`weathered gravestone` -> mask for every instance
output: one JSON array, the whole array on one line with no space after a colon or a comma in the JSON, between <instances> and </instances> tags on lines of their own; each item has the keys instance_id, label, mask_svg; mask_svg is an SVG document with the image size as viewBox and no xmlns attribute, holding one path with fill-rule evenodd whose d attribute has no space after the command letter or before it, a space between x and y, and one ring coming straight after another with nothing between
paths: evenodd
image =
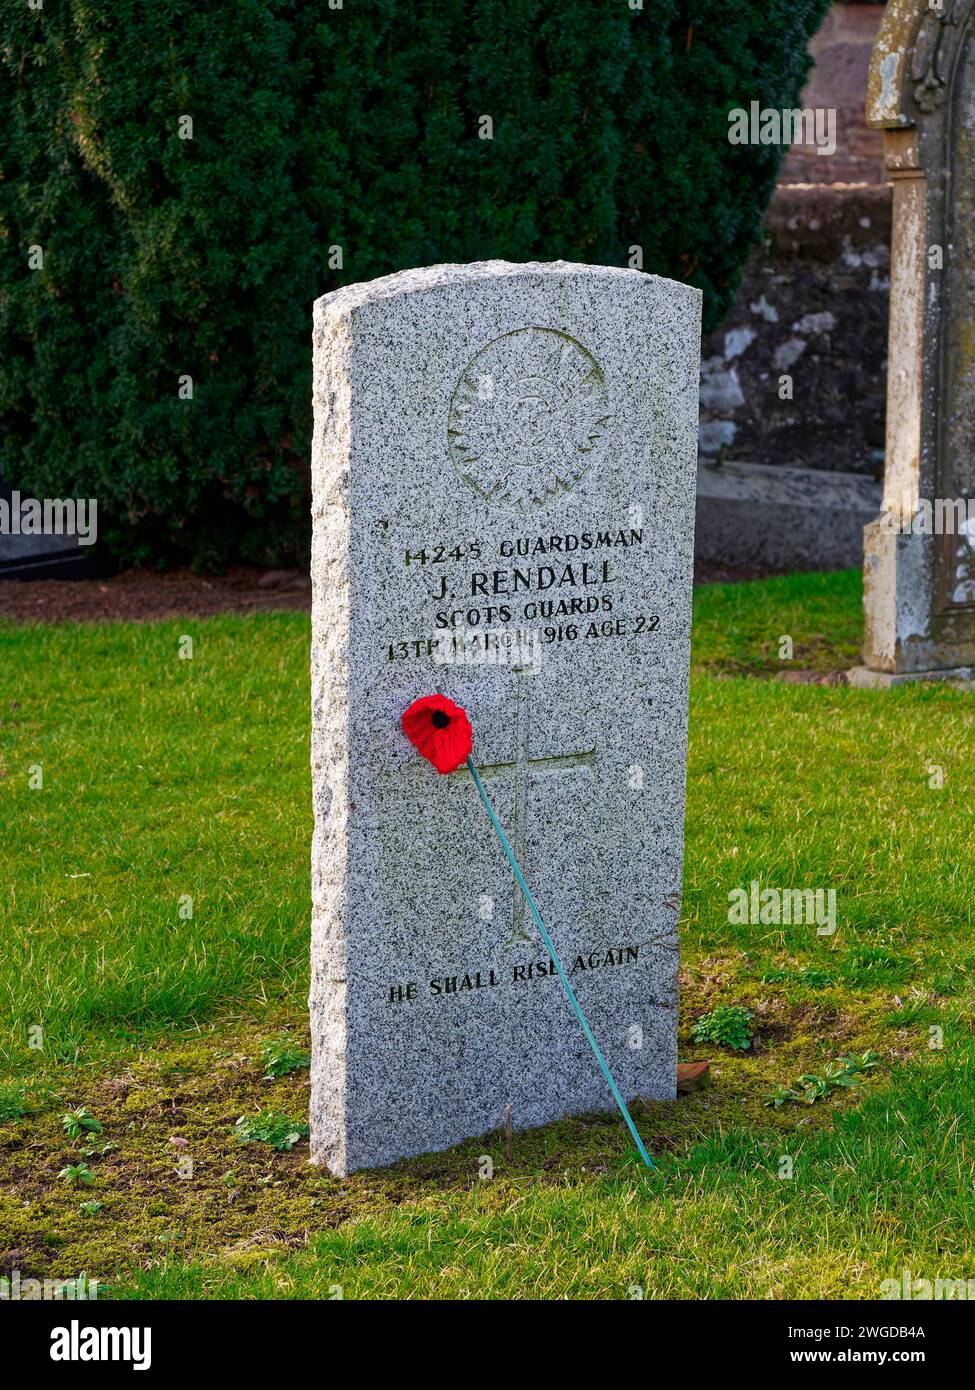
<instances>
[{"instance_id":1,"label":"weathered gravestone","mask_svg":"<svg viewBox=\"0 0 975 1390\"><path fill-rule=\"evenodd\" d=\"M865 529L865 664L850 675L857 684L883 685L932 676L973 677L975 665L975 18L975 0L891 0L874 48L867 112L868 123L885 131L885 159L894 184L884 513Z\"/></svg>"},{"instance_id":2,"label":"weathered gravestone","mask_svg":"<svg viewBox=\"0 0 975 1390\"><path fill-rule=\"evenodd\" d=\"M474 759L623 1096L675 1096L677 927L681 882L696 440L700 295L694 289L633 271L577 265L487 263L410 271L327 295L315 305L313 621L313 746L312 1151L337 1174L440 1148L498 1127L510 1104L516 1129L614 1105L465 769L440 777L403 736L400 717L415 698L438 691L465 707L474 727Z\"/></svg>"}]
</instances>

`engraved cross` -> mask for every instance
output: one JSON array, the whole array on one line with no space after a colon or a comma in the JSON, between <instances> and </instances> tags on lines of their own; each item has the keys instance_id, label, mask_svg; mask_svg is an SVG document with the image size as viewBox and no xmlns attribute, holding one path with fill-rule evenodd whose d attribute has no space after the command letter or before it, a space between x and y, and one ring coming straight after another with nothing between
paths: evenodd
<instances>
[{"instance_id":1,"label":"engraved cross","mask_svg":"<svg viewBox=\"0 0 975 1390\"><path fill-rule=\"evenodd\" d=\"M513 772L515 777L513 817L510 832L510 842L516 859L528 882L530 877L526 863L526 834L528 814L529 771L555 772L574 767L593 765L595 758L595 747L563 754L539 757L531 756L530 704L528 687L533 668L515 667L513 671L516 679L516 736L514 761L478 767L479 775L487 779ZM512 934L506 945L532 941L525 928L525 899L512 874L513 894Z\"/></svg>"}]
</instances>

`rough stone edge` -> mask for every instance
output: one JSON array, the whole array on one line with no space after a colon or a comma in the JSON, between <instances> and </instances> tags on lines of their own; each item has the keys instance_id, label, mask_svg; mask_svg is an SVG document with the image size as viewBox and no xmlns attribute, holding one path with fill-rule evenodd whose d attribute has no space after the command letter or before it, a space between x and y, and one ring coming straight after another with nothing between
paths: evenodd
<instances>
[{"instance_id":1,"label":"rough stone edge","mask_svg":"<svg viewBox=\"0 0 975 1390\"><path fill-rule=\"evenodd\" d=\"M344 315L369 304L409 294L428 292L446 285L462 286L483 280L523 276L563 278L576 275L596 275L619 280L629 280L647 287L654 285L686 297L688 304L703 302L703 292L691 285L630 268L563 261L517 263L500 259L468 263L445 263L409 269L343 287L322 296L314 303L314 319L317 327L325 319Z\"/></svg>"},{"instance_id":2,"label":"rough stone edge","mask_svg":"<svg viewBox=\"0 0 975 1390\"><path fill-rule=\"evenodd\" d=\"M348 319L315 320L313 336L313 395L314 417L312 452L312 628L311 661L312 711L311 756L314 823L311 863L312 899L310 1012L311 1016L311 1162L328 1164L332 1173L342 1177L347 1170L341 1114L347 1080L345 996L340 983L347 978L345 924L348 864L348 745L351 594L347 568L350 543L349 482L353 424L347 364L352 346Z\"/></svg>"}]
</instances>

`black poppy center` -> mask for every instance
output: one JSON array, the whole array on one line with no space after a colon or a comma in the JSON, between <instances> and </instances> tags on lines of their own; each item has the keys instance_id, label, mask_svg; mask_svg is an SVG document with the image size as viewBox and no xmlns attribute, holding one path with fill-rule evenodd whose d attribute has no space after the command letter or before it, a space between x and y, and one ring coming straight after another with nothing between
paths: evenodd
<instances>
[{"instance_id":1,"label":"black poppy center","mask_svg":"<svg viewBox=\"0 0 975 1390\"><path fill-rule=\"evenodd\" d=\"M432 714L432 722L435 728L442 729L448 727L450 720L449 716L442 710L435 710Z\"/></svg>"}]
</instances>

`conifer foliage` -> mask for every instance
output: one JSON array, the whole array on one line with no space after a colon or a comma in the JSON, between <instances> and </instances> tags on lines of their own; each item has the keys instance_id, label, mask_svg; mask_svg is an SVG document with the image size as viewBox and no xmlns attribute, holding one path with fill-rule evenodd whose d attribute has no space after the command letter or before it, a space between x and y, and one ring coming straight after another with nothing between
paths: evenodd
<instances>
[{"instance_id":1,"label":"conifer foliage","mask_svg":"<svg viewBox=\"0 0 975 1390\"><path fill-rule=\"evenodd\" d=\"M245 0L213 7L194 0L100 0L4 0L0 66L0 466L8 481L33 496L97 496L101 535L123 560L218 566L232 559L270 561L300 552L307 534L311 301L325 291L409 266L497 257L630 264L639 246L644 270L688 280L704 289L706 324L721 319L773 185L781 149L730 145L727 111L738 106L796 107L808 63L806 48L829 0L645 0L641 10L626 0Z\"/></svg>"}]
</instances>

